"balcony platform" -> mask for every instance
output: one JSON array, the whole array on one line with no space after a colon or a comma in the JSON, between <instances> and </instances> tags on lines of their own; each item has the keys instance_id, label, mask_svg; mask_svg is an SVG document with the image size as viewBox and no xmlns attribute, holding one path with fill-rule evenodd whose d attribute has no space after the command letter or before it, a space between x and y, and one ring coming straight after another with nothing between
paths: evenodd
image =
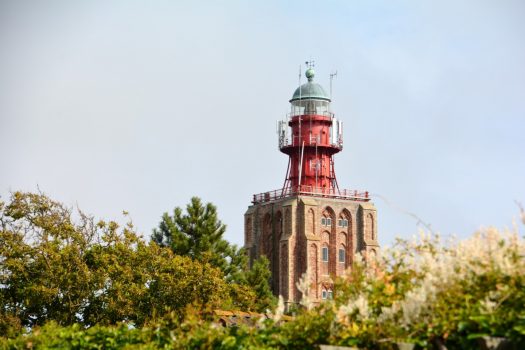
<instances>
[{"instance_id":1,"label":"balcony platform","mask_svg":"<svg viewBox=\"0 0 525 350\"><path fill-rule=\"evenodd\" d=\"M344 189L340 190L336 189L331 189L307 186L298 186L295 188L290 188L274 190L253 195L252 203L257 204L269 202L283 199L296 196L309 196L321 198L329 198L364 202L368 202L370 199L368 191L361 191Z\"/></svg>"}]
</instances>

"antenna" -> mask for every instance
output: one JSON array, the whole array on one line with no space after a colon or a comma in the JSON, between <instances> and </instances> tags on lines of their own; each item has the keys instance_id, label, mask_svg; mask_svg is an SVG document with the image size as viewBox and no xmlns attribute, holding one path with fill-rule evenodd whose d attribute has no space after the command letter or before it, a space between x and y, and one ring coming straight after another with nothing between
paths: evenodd
<instances>
[{"instance_id":1,"label":"antenna","mask_svg":"<svg viewBox=\"0 0 525 350\"><path fill-rule=\"evenodd\" d=\"M337 76L337 70L334 72L330 73L330 99L332 99L332 84L333 78Z\"/></svg>"},{"instance_id":2,"label":"antenna","mask_svg":"<svg viewBox=\"0 0 525 350\"><path fill-rule=\"evenodd\" d=\"M309 61L305 61L305 65L309 68L314 68L315 66L315 61L311 59Z\"/></svg>"}]
</instances>

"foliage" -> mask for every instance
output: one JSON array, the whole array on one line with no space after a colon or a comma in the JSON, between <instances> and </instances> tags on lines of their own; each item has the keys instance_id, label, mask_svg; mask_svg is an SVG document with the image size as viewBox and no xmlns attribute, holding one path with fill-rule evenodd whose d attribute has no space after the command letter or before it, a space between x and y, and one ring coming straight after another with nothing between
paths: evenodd
<instances>
[{"instance_id":1,"label":"foliage","mask_svg":"<svg viewBox=\"0 0 525 350\"><path fill-rule=\"evenodd\" d=\"M96 228L88 217L80 213L80 223L76 226L72 223L70 210L42 195L17 193L13 194L11 203L3 207L0 216L0 255L1 259L0 280L2 300L3 301L2 318L17 318L22 326L33 326L49 320L55 320L62 324L69 324L78 321L77 312L84 308L92 290L96 289L97 280L90 272L85 259L86 253L95 236Z\"/></svg>"},{"instance_id":2,"label":"foliage","mask_svg":"<svg viewBox=\"0 0 525 350\"><path fill-rule=\"evenodd\" d=\"M8 337L0 338L0 349L37 348L115 349L126 348L153 349L312 349L318 344L342 345L373 349L394 349L394 342L412 342L429 349L434 341L444 342L449 350L478 348L477 339L483 336L507 337L517 349L525 347L525 243L516 232L501 232L492 228L484 230L463 241L442 242L440 238L423 234L413 241L399 240L394 247L383 250L382 255L366 260L358 255L348 274L336 282L334 299L314 307L307 294L308 276L300 283L305 298L293 321L283 322L284 305L281 301L268 320L260 321L257 327L224 328L215 323L209 309L216 307L238 307L245 310L270 303L271 296L268 284L268 260L255 261L251 271L239 275L237 284L226 280L223 271L208 263L173 254L171 249L141 240L130 225L121 228L114 222L94 224L92 219L78 212L76 224L70 210L42 195L15 193L8 205L0 204L0 301L3 307L0 311L0 332Z\"/></svg>"},{"instance_id":3,"label":"foliage","mask_svg":"<svg viewBox=\"0 0 525 350\"><path fill-rule=\"evenodd\" d=\"M203 204L199 197L193 197L186 208L186 213L179 207L175 208L171 217L168 213L164 213L158 228L154 229L152 237L153 241L162 246L166 246L171 248L175 254L183 256L188 256L195 260L206 262L221 269L227 277L232 277L243 269L245 260L243 252L238 250L235 246L227 242L223 237L227 227L219 220L216 207L211 203Z\"/></svg>"},{"instance_id":4,"label":"foliage","mask_svg":"<svg viewBox=\"0 0 525 350\"><path fill-rule=\"evenodd\" d=\"M482 336L506 337L516 344L525 344L524 320L525 314L525 244L516 232L500 232L493 227L476 234L468 240L443 244L437 236L422 235L419 239L411 242L399 240L396 246L383 252L383 256L364 264L357 264L348 279L340 282L337 287L338 294L332 308L336 315L336 342L346 343L352 338L354 343L364 346L376 346L382 342L403 341L415 342L426 348L436 340L446 343L449 349L462 349L477 348L476 339Z\"/></svg>"},{"instance_id":5,"label":"foliage","mask_svg":"<svg viewBox=\"0 0 525 350\"><path fill-rule=\"evenodd\" d=\"M9 204L0 204L0 300L2 304L0 311L0 330L2 334L14 335L25 327L31 328L53 320L62 326L77 323L88 326L96 324L112 324L124 321L139 325L153 321L171 311L182 317L186 306L191 304L202 310L231 304L228 296L232 293L220 270L209 264L174 255L170 249L160 247L152 242L147 244L134 232L131 223L120 229L116 222L98 222L79 211L75 222L72 211L42 194L36 194L15 192Z\"/></svg>"},{"instance_id":6,"label":"foliage","mask_svg":"<svg viewBox=\"0 0 525 350\"><path fill-rule=\"evenodd\" d=\"M265 256L261 256L260 258L254 261L252 267L246 274L246 281L248 285L252 287L255 293L255 308L257 311L264 312L267 308L272 308L276 306L276 300L271 290L269 282L271 275L269 267L269 260Z\"/></svg>"},{"instance_id":7,"label":"foliage","mask_svg":"<svg viewBox=\"0 0 525 350\"><path fill-rule=\"evenodd\" d=\"M133 329L124 324L112 327L104 326L95 326L85 330L81 325L76 324L66 327L61 327L54 321L48 323L41 328L35 328L31 334L27 335L22 335L16 338L0 340L0 347L4 349L29 349L33 348L40 349L108 349L136 348L149 349L157 348L158 343L154 341L153 333L149 328L139 329Z\"/></svg>"},{"instance_id":8,"label":"foliage","mask_svg":"<svg viewBox=\"0 0 525 350\"><path fill-rule=\"evenodd\" d=\"M262 312L275 305L276 300L271 291L269 283L270 277L269 264L266 258L255 261L251 271L248 268L247 256L244 249L240 249L226 241L223 237L226 227L218 218L217 209L212 203L203 204L199 197L193 197L184 212L182 208L176 207L171 216L167 213L163 214L159 227L153 230L152 240L161 246L170 247L175 254L188 257L214 266L221 269L230 287L232 303L229 307L242 309L246 311L253 310Z\"/></svg>"},{"instance_id":9,"label":"foliage","mask_svg":"<svg viewBox=\"0 0 525 350\"><path fill-rule=\"evenodd\" d=\"M463 242L444 244L436 237L423 236L417 241L399 241L394 248L385 250L383 256L373 260L358 262L344 279L338 280L335 300L325 302L310 310L304 309L291 321L283 323L281 317L284 307L281 303L270 319L260 322L258 327L245 327L223 328L203 317L190 305L186 310L186 316L183 320L175 313L139 329L125 325L109 326L97 325L86 330L77 325L63 327L50 323L26 336L0 340L0 347L12 349L28 348L37 345L42 348L64 348L91 349L95 348L186 349L314 349L316 344L346 345L372 349L392 349L395 341L416 342L423 348L431 348L431 342L436 339L444 341L449 350L460 349L478 349L476 338L482 335L505 336L511 340L516 350L525 344L524 319L524 288L523 284L525 243L513 233L501 233L491 228Z\"/></svg>"}]
</instances>

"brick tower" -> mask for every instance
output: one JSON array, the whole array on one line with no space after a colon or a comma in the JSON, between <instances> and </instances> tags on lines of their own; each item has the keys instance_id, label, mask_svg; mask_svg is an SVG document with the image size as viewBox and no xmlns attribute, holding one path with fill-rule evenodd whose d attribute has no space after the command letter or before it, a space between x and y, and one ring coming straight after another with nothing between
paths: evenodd
<instances>
[{"instance_id":1,"label":"brick tower","mask_svg":"<svg viewBox=\"0 0 525 350\"><path fill-rule=\"evenodd\" d=\"M288 168L284 184L281 189L254 195L251 205L245 214L245 244L251 262L263 254L269 259L272 276L272 289L275 295L282 295L286 303L298 302L302 297L295 284L307 270L310 283L310 297L318 301L332 297L334 276L343 275L346 269L351 268L354 254L360 252L364 255L376 254L378 248L377 233L377 212L367 192L339 189L335 173L333 155L341 151L343 147L343 123L336 119L330 108L331 99L320 84L314 83L314 72L311 66L306 71L307 83L300 85L295 91L291 100L291 112L284 121L278 121L278 141L280 151L289 156Z\"/></svg>"}]
</instances>

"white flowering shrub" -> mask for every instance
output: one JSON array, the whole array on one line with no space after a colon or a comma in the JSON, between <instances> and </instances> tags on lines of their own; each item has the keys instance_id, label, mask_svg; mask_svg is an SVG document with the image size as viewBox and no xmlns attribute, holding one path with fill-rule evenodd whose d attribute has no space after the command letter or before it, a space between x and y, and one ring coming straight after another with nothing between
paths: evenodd
<instances>
[{"instance_id":1,"label":"white flowering shrub","mask_svg":"<svg viewBox=\"0 0 525 350\"><path fill-rule=\"evenodd\" d=\"M423 234L411 241L398 240L394 247L383 250L382 254L366 264L358 263L348 277L338 282L336 302L329 306L335 314L334 341L341 344L357 345L384 344L400 341L416 342L425 347L433 340L444 342L451 348L467 349L481 336L504 336L520 344L525 338L525 243L516 230L502 232L494 228L488 228L477 233L467 240L443 242L438 236Z\"/></svg>"}]
</instances>

